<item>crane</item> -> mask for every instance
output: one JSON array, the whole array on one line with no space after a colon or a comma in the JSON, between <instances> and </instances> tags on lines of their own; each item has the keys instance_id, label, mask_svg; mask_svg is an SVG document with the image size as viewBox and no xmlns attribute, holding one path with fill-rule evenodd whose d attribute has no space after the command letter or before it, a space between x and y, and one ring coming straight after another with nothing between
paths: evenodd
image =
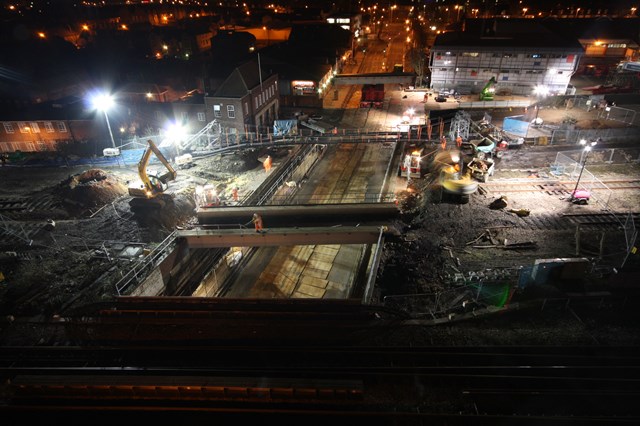
<instances>
[{"instance_id":1,"label":"crane","mask_svg":"<svg viewBox=\"0 0 640 426\"><path fill-rule=\"evenodd\" d=\"M130 203L132 208L144 205L146 201L152 200L156 201L155 204L161 207L164 203L158 196L164 193L168 186L168 181L175 180L177 175L175 170L152 140L148 139L148 145L138 163L138 170L139 180L135 181L129 183L128 190L129 195L133 197ZM150 160L151 154L155 154L158 159L159 159L168 171L163 174L147 172L147 166Z\"/></svg>"},{"instance_id":2,"label":"crane","mask_svg":"<svg viewBox=\"0 0 640 426\"><path fill-rule=\"evenodd\" d=\"M491 77L491 78L486 84L480 93L480 98L479 96L480 101L490 101L494 100L494 96L495 88L493 87L496 83L496 81L495 77Z\"/></svg>"}]
</instances>

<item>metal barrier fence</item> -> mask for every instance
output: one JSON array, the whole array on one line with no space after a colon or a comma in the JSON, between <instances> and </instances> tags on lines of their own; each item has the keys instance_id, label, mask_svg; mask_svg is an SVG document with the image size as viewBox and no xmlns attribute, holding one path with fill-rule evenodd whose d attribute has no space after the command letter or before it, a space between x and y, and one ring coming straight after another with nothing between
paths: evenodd
<instances>
[{"instance_id":1,"label":"metal barrier fence","mask_svg":"<svg viewBox=\"0 0 640 426\"><path fill-rule=\"evenodd\" d=\"M176 239L174 231L145 257L139 262L134 265L115 285L116 292L120 296L124 294L128 291L134 282L137 283L142 282L154 268L172 252L175 247L175 243Z\"/></svg>"},{"instance_id":2,"label":"metal barrier fence","mask_svg":"<svg viewBox=\"0 0 640 426\"><path fill-rule=\"evenodd\" d=\"M474 108L498 108L521 107L529 107L533 103L529 100L502 100L498 101L484 101L462 102L459 103L459 108L471 109Z\"/></svg>"},{"instance_id":3,"label":"metal barrier fence","mask_svg":"<svg viewBox=\"0 0 640 426\"><path fill-rule=\"evenodd\" d=\"M575 151L568 155L563 153L557 153L555 162L551 167L551 173L555 176L562 176L571 180L575 179L578 184L577 190L586 190L590 192L592 200L596 201L604 210L608 209L611 196L613 192L608 186L586 169L584 155L584 151Z\"/></svg>"},{"instance_id":4,"label":"metal barrier fence","mask_svg":"<svg viewBox=\"0 0 640 426\"><path fill-rule=\"evenodd\" d=\"M603 108L598 110L598 118L601 119L619 121L630 125L634 123L636 116L636 111L629 109L616 106L607 106Z\"/></svg>"},{"instance_id":5,"label":"metal barrier fence","mask_svg":"<svg viewBox=\"0 0 640 426\"><path fill-rule=\"evenodd\" d=\"M640 130L636 127L629 127L625 128L588 129L553 129L549 138L549 143L552 144L565 145L578 144L580 140L594 141L598 139L605 141L619 139L640 139Z\"/></svg>"}]
</instances>

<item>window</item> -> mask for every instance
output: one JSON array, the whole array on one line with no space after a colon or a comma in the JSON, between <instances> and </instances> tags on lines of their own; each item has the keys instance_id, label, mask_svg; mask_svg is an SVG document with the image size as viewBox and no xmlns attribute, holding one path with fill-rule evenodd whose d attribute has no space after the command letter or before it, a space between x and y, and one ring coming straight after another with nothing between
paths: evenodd
<instances>
[{"instance_id":1,"label":"window","mask_svg":"<svg viewBox=\"0 0 640 426\"><path fill-rule=\"evenodd\" d=\"M244 114L247 115L249 114L248 105L248 103L246 102L244 102Z\"/></svg>"},{"instance_id":2,"label":"window","mask_svg":"<svg viewBox=\"0 0 640 426\"><path fill-rule=\"evenodd\" d=\"M214 113L214 117L219 118L222 116L221 113L221 105L214 105L213 107Z\"/></svg>"},{"instance_id":3,"label":"window","mask_svg":"<svg viewBox=\"0 0 640 426\"><path fill-rule=\"evenodd\" d=\"M499 71L501 72L499 73L508 73L511 71L504 69Z\"/></svg>"},{"instance_id":4,"label":"window","mask_svg":"<svg viewBox=\"0 0 640 426\"><path fill-rule=\"evenodd\" d=\"M626 44L622 43L615 43L611 44L608 44L607 47L610 48L626 48L627 46Z\"/></svg>"},{"instance_id":5,"label":"window","mask_svg":"<svg viewBox=\"0 0 640 426\"><path fill-rule=\"evenodd\" d=\"M444 72L448 71L448 68L441 68L440 71L446 71Z\"/></svg>"},{"instance_id":6,"label":"window","mask_svg":"<svg viewBox=\"0 0 640 426\"><path fill-rule=\"evenodd\" d=\"M477 57L479 56L479 52L463 52L462 55L464 57Z\"/></svg>"},{"instance_id":7,"label":"window","mask_svg":"<svg viewBox=\"0 0 640 426\"><path fill-rule=\"evenodd\" d=\"M511 58L515 56L517 56L511 53L505 53L501 56L504 58Z\"/></svg>"},{"instance_id":8,"label":"window","mask_svg":"<svg viewBox=\"0 0 640 426\"><path fill-rule=\"evenodd\" d=\"M57 122L57 127L59 132L66 133L67 131L66 126L64 122Z\"/></svg>"},{"instance_id":9,"label":"window","mask_svg":"<svg viewBox=\"0 0 640 426\"><path fill-rule=\"evenodd\" d=\"M44 124L45 128L48 133L51 133L55 131L53 126L51 122L45 122Z\"/></svg>"},{"instance_id":10,"label":"window","mask_svg":"<svg viewBox=\"0 0 640 426\"><path fill-rule=\"evenodd\" d=\"M542 58L546 57L546 55L540 54L530 54L526 56L529 58Z\"/></svg>"},{"instance_id":11,"label":"window","mask_svg":"<svg viewBox=\"0 0 640 426\"><path fill-rule=\"evenodd\" d=\"M29 133L30 131L30 129L28 125L24 122L18 122L18 126L21 133Z\"/></svg>"},{"instance_id":12,"label":"window","mask_svg":"<svg viewBox=\"0 0 640 426\"><path fill-rule=\"evenodd\" d=\"M205 113L201 112L199 112L198 111L197 116L198 121L204 122L206 120L205 115Z\"/></svg>"},{"instance_id":13,"label":"window","mask_svg":"<svg viewBox=\"0 0 640 426\"><path fill-rule=\"evenodd\" d=\"M35 122L31 122L30 125L31 131L34 133L40 133L40 129L38 124Z\"/></svg>"},{"instance_id":14,"label":"window","mask_svg":"<svg viewBox=\"0 0 640 426\"><path fill-rule=\"evenodd\" d=\"M257 110L258 106L258 98L256 98L258 97L254 98L255 103L255 107Z\"/></svg>"},{"instance_id":15,"label":"window","mask_svg":"<svg viewBox=\"0 0 640 426\"><path fill-rule=\"evenodd\" d=\"M10 123L3 123L4 127L6 133L10 134L14 133L13 125Z\"/></svg>"},{"instance_id":16,"label":"window","mask_svg":"<svg viewBox=\"0 0 640 426\"><path fill-rule=\"evenodd\" d=\"M47 147L45 143L41 141L37 141L38 151L47 151Z\"/></svg>"},{"instance_id":17,"label":"window","mask_svg":"<svg viewBox=\"0 0 640 426\"><path fill-rule=\"evenodd\" d=\"M533 64L533 66L539 66L541 65L541 61L535 61Z\"/></svg>"},{"instance_id":18,"label":"window","mask_svg":"<svg viewBox=\"0 0 640 426\"><path fill-rule=\"evenodd\" d=\"M227 108L228 118L232 118L231 119L235 118L235 107L232 105L227 105Z\"/></svg>"}]
</instances>

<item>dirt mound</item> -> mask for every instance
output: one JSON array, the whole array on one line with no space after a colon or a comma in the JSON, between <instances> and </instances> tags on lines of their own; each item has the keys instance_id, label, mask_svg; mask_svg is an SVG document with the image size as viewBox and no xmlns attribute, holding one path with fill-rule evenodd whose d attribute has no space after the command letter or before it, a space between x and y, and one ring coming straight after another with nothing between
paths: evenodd
<instances>
[{"instance_id":1,"label":"dirt mound","mask_svg":"<svg viewBox=\"0 0 640 426\"><path fill-rule=\"evenodd\" d=\"M84 210L97 208L112 202L123 195L127 194L127 187L116 178L105 171L100 169L89 169L87 171L71 176L60 183L56 189L57 194L62 197L66 204L70 205L70 209L83 211Z\"/></svg>"}]
</instances>

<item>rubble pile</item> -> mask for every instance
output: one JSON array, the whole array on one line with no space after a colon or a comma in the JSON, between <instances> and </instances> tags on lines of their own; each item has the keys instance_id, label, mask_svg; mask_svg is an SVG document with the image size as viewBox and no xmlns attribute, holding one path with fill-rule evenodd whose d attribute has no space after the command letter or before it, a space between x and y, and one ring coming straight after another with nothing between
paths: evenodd
<instances>
[{"instance_id":1,"label":"rubble pile","mask_svg":"<svg viewBox=\"0 0 640 426\"><path fill-rule=\"evenodd\" d=\"M56 189L57 194L63 199L63 203L71 210L80 215L90 209L94 210L112 202L122 196L127 195L127 187L114 176L101 169L90 169L86 171L69 177L60 183Z\"/></svg>"}]
</instances>

